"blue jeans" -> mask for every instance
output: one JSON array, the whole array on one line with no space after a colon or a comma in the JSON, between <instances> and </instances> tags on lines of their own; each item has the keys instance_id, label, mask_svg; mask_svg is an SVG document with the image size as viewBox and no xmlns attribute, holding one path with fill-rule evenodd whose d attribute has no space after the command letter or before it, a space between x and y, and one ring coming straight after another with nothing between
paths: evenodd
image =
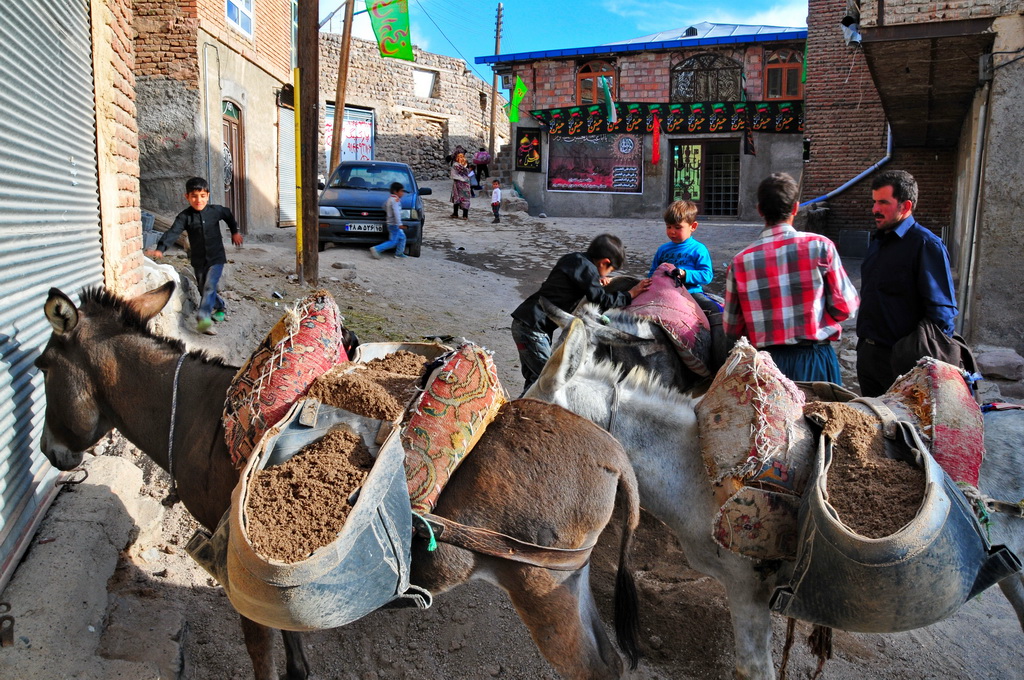
<instances>
[{"instance_id":1,"label":"blue jeans","mask_svg":"<svg viewBox=\"0 0 1024 680\"><path fill-rule=\"evenodd\" d=\"M841 370L834 349L830 343L807 345L778 345L759 348L770 353L775 364L785 376L794 381L823 381L842 386Z\"/></svg>"},{"instance_id":2,"label":"blue jeans","mask_svg":"<svg viewBox=\"0 0 1024 680\"><path fill-rule=\"evenodd\" d=\"M522 373L525 381L523 390L524 394L538 378L551 354L551 338L545 331L530 327L517 319L513 319L511 326L511 331L520 359Z\"/></svg>"},{"instance_id":3,"label":"blue jeans","mask_svg":"<svg viewBox=\"0 0 1024 680\"><path fill-rule=\"evenodd\" d=\"M204 271L196 270L197 283L201 291L201 298L198 313L199 318L208 318L214 310L226 310L225 300L218 295L219 282L223 274L224 264L217 264L207 267Z\"/></svg>"},{"instance_id":4,"label":"blue jeans","mask_svg":"<svg viewBox=\"0 0 1024 680\"><path fill-rule=\"evenodd\" d=\"M393 225L387 225L389 236L389 240L375 247L376 252L380 253L390 249L394 248L396 256L404 253L406 241L406 237L405 232L401 226Z\"/></svg>"}]
</instances>

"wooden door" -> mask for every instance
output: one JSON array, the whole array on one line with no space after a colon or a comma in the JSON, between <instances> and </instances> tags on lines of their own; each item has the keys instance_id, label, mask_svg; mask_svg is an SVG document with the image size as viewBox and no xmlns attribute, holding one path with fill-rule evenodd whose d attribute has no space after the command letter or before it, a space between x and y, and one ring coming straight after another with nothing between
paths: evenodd
<instances>
[{"instance_id":1,"label":"wooden door","mask_svg":"<svg viewBox=\"0 0 1024 680\"><path fill-rule=\"evenodd\" d=\"M245 203L245 190L246 184L244 154L244 135L241 110L234 102L224 100L222 104L222 127L224 174L223 172L225 206L232 210L242 234L247 234L247 225Z\"/></svg>"}]
</instances>

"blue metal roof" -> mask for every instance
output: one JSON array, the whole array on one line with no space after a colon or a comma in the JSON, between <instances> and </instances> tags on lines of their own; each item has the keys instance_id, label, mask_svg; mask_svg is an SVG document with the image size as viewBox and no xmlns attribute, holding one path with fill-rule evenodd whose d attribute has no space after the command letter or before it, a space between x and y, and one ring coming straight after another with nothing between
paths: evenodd
<instances>
[{"instance_id":1,"label":"blue metal roof","mask_svg":"<svg viewBox=\"0 0 1024 680\"><path fill-rule=\"evenodd\" d=\"M552 58L618 53L624 53L743 43L753 43L786 40L806 40L808 29L799 27L757 26L702 22L691 26L661 32L624 41L596 46L481 56L474 59L475 64L490 64ZM686 31L692 28L696 30L696 35L686 37Z\"/></svg>"}]
</instances>

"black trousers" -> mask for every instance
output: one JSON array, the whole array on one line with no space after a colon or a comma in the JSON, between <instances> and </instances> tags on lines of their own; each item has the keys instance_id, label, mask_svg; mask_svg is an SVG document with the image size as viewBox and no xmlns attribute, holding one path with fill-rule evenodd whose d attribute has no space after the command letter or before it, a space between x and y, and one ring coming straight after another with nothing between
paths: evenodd
<instances>
[{"instance_id":1,"label":"black trousers","mask_svg":"<svg viewBox=\"0 0 1024 680\"><path fill-rule=\"evenodd\" d=\"M876 397L885 393L891 386L898 376L894 374L891 365L892 348L870 343L864 338L859 338L857 346L857 372L862 396L869 397Z\"/></svg>"}]
</instances>

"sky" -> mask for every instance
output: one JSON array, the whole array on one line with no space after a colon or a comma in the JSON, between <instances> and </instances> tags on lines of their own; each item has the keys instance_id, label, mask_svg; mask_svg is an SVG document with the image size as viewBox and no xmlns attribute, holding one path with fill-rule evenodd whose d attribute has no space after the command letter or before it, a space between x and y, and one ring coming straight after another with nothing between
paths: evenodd
<instances>
[{"instance_id":1,"label":"sky","mask_svg":"<svg viewBox=\"0 0 1024 680\"><path fill-rule=\"evenodd\" d=\"M723 0L709 6L707 1L687 0L680 2L661 0L505 0L503 4L502 54L592 46L621 41L702 22L795 27L806 26L807 0L769 0L770 4L752 0ZM473 71L487 83L491 83L492 73L488 65L474 63L475 57L494 54L497 1L475 0L408 0L412 40L420 49L466 60ZM363 12L353 20L353 36L374 40L367 15ZM320 30L340 34L343 29L344 8ZM343 0L320 0L321 22L333 11L343 6ZM356 13L365 8L364 0L354 0Z\"/></svg>"}]
</instances>

